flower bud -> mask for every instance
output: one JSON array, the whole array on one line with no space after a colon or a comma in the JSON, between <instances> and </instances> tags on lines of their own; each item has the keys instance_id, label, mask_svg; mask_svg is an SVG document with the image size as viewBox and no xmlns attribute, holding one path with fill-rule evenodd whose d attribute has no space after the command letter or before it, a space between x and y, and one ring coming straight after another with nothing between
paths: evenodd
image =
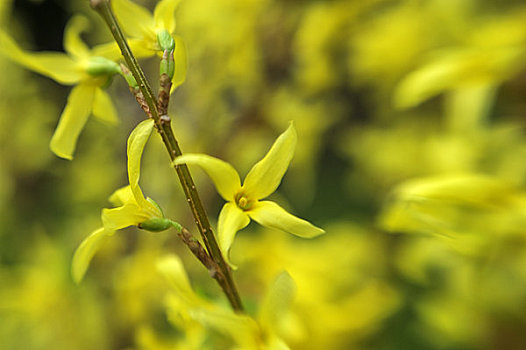
<instances>
[{"instance_id":1,"label":"flower bud","mask_svg":"<svg viewBox=\"0 0 526 350\"><path fill-rule=\"evenodd\" d=\"M130 71L125 65L121 63L120 66L120 72L125 79L129 86L129 87L134 88L134 89L139 87L137 82L136 80Z\"/></svg>"},{"instance_id":2,"label":"flower bud","mask_svg":"<svg viewBox=\"0 0 526 350\"><path fill-rule=\"evenodd\" d=\"M156 217L148 220L139 224L138 227L141 229L153 232L160 232L166 230L171 227L175 227L176 229L180 230L181 226L177 223L170 220L166 218L162 218Z\"/></svg>"},{"instance_id":3,"label":"flower bud","mask_svg":"<svg viewBox=\"0 0 526 350\"><path fill-rule=\"evenodd\" d=\"M120 73L120 68L118 64L104 57L95 56L90 58L87 64L86 71L89 74L93 76L99 76L104 75L111 76Z\"/></svg>"},{"instance_id":4,"label":"flower bud","mask_svg":"<svg viewBox=\"0 0 526 350\"><path fill-rule=\"evenodd\" d=\"M158 43L160 47L163 52L165 51L172 52L175 48L175 42L173 38L170 33L166 30L161 30L157 32L157 37Z\"/></svg>"}]
</instances>

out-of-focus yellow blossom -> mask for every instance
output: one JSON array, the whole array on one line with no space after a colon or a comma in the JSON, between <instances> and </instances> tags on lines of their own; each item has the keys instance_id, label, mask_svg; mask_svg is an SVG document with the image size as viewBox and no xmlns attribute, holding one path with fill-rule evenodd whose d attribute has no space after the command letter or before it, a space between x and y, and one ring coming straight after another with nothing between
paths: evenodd
<instances>
[{"instance_id":1,"label":"out-of-focus yellow blossom","mask_svg":"<svg viewBox=\"0 0 526 350\"><path fill-rule=\"evenodd\" d=\"M351 53L348 57L349 70L352 72L350 84L364 84L373 85L377 89L381 91L388 89L410 69L419 55L440 41L440 31L449 22L441 21L441 27L437 29L437 12L433 1L419 2L401 1L396 4L379 11L373 7L374 15L364 16L363 20L357 22L348 38Z\"/></svg>"},{"instance_id":2,"label":"out-of-focus yellow blossom","mask_svg":"<svg viewBox=\"0 0 526 350\"><path fill-rule=\"evenodd\" d=\"M2 349L47 349L51 348L59 350L76 349L110 349L108 326L102 322L105 312L100 299L92 288L75 289L65 268L71 256L56 239L52 239L38 229L24 232L32 237L31 251L24 254L14 267L1 262L0 267L0 335Z\"/></svg>"},{"instance_id":3,"label":"out-of-focus yellow blossom","mask_svg":"<svg viewBox=\"0 0 526 350\"><path fill-rule=\"evenodd\" d=\"M513 347L523 347L522 332L526 319L523 311L525 306L524 293L526 286L526 278L524 264L526 257L526 238L521 235L510 237L494 236L481 254L474 259L451 248L449 243L438 240L433 236L400 236L400 243L395 252L395 262L399 270L411 283L415 283L423 287L418 294L412 297L418 317L415 321L415 325L431 342L442 348L456 347L483 348L490 343L501 344L502 331L496 325L507 327L505 334L513 339Z\"/></svg>"},{"instance_id":4,"label":"out-of-focus yellow blossom","mask_svg":"<svg viewBox=\"0 0 526 350\"><path fill-rule=\"evenodd\" d=\"M285 268L293 276L297 289L291 316L281 336L292 349L316 350L321 348L334 349L348 349L374 334L381 326L382 322L398 310L401 295L389 282L386 274L388 247L383 240L384 236L347 222L339 222L326 228L330 234L315 241L299 240L292 236L285 235L275 236L268 230L264 230L254 237L239 237L239 249L233 250L233 257L245 266L237 275L240 280L250 279L253 290L257 291L272 281L277 273Z\"/></svg>"},{"instance_id":5,"label":"out-of-focus yellow blossom","mask_svg":"<svg viewBox=\"0 0 526 350\"><path fill-rule=\"evenodd\" d=\"M130 43L135 49L137 56L152 55L159 51L161 55L166 49L169 53L173 50L174 59L175 63L172 89L182 84L186 78L187 60L186 48L182 38L174 34L176 27L176 23L174 13L180 1L181 0L162 0L158 2L154 10L153 16L147 9L129 0L112 0L111 4L120 23L124 31L131 37Z\"/></svg>"},{"instance_id":6,"label":"out-of-focus yellow blossom","mask_svg":"<svg viewBox=\"0 0 526 350\"><path fill-rule=\"evenodd\" d=\"M103 227L96 230L87 237L76 250L72 265L72 274L75 281L80 283L86 271L93 256L108 237L113 235L115 231L130 226L137 226L143 229L156 232L165 230L173 226L180 229L177 223L165 218L163 213L159 206L150 198L145 198L139 185L141 156L154 126L154 122L151 118L139 124L129 136L127 148L129 185L116 191L110 196L110 201L118 208L108 209L103 209L102 216Z\"/></svg>"},{"instance_id":7,"label":"out-of-focus yellow blossom","mask_svg":"<svg viewBox=\"0 0 526 350\"><path fill-rule=\"evenodd\" d=\"M247 226L251 219L266 227L282 230L304 238L311 238L324 233L325 231L304 220L290 214L273 201L260 201L275 191L279 185L293 156L297 141L297 136L293 123L290 124L286 131L280 135L264 158L253 166L245 178L243 185L237 172L231 165L219 159L203 154L186 154L175 159L173 164L196 164L203 168L213 181L219 194L228 202L222 208L218 221L218 230L219 244L222 250L227 256L237 232Z\"/></svg>"},{"instance_id":8,"label":"out-of-focus yellow blossom","mask_svg":"<svg viewBox=\"0 0 526 350\"><path fill-rule=\"evenodd\" d=\"M415 106L428 99L444 91L477 87L493 87L514 76L525 67L526 47L526 31L523 26L526 13L524 9L518 9L514 15L479 19L474 30L467 33L466 42L451 48L443 48L434 52L426 62L407 75L399 84L395 92L394 99L395 105L400 108L407 108Z\"/></svg>"},{"instance_id":9,"label":"out-of-focus yellow blossom","mask_svg":"<svg viewBox=\"0 0 526 350\"><path fill-rule=\"evenodd\" d=\"M204 300L193 291L181 261L175 256L169 256L159 261L158 267L173 289L173 293L167 298L167 305L170 312L186 317L207 328L212 329L232 339L237 346L232 349L257 350L285 350L289 348L279 336L279 332L288 321L289 314L295 292L295 286L294 282L288 273L284 272L277 276L261 304L257 319L225 309Z\"/></svg>"},{"instance_id":10,"label":"out-of-focus yellow blossom","mask_svg":"<svg viewBox=\"0 0 526 350\"><path fill-rule=\"evenodd\" d=\"M382 227L391 232L433 234L445 240L464 253L477 255L483 252L496 241L522 234L522 227L526 224L525 195L507 183L498 179L479 174L462 174L460 175L445 175L409 181L402 184L395 190L392 200L388 202L379 219Z\"/></svg>"},{"instance_id":11,"label":"out-of-focus yellow blossom","mask_svg":"<svg viewBox=\"0 0 526 350\"><path fill-rule=\"evenodd\" d=\"M109 50L107 45L99 46L91 50L81 41L80 34L89 25L85 18L77 16L71 19L66 28L64 38L64 47L67 54L55 52L27 52L21 49L13 39L3 31L0 31L0 53L14 62L40 74L47 76L61 84L70 85L76 85L69 94L68 101L50 143L51 150L60 157L72 160L77 139L85 124L90 114L106 122L115 123L117 119L115 110L110 98L102 88L108 83L113 75L120 73L119 65L112 61L118 58L117 53Z\"/></svg>"}]
</instances>

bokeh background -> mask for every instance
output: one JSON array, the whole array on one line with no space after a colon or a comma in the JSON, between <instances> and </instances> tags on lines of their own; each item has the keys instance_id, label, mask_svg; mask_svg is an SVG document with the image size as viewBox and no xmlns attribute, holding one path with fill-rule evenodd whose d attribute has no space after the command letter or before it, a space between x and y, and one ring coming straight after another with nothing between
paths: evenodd
<instances>
[{"instance_id":1,"label":"bokeh background","mask_svg":"<svg viewBox=\"0 0 526 350\"><path fill-rule=\"evenodd\" d=\"M183 151L207 153L230 162L244 175L293 119L300 136L296 155L274 199L294 213L326 229L327 235L306 241L252 224L237 235L231 258L240 267L234 274L248 311L255 315L266 290L278 272L288 270L298 287L290 317L279 334L294 349L526 349L526 134L526 5L525 1L451 0L182 0L176 13L177 31L187 43L189 62L187 81L173 94L170 112ZM126 184L126 138L143 116L122 80L116 79L108 89L119 111L120 124L112 127L91 118L81 136L73 162L60 160L47 147L70 88L25 70L0 56L0 349L229 349L233 341L209 329L198 344L187 342L187 327L171 318L164 299L170 288L156 271L156 259L171 252L181 256L196 292L214 302L228 307L219 289L171 232L154 234L130 228L117 233L95 257L83 283L76 286L70 276L71 255L84 237L100 225L100 209L110 206L106 198L117 188ZM68 19L80 12L93 24L83 38L92 45L110 41L109 33L85 0L1 0L0 26L28 50L62 51L62 34ZM193 229L191 216L159 138L153 136L146 149L140 186L174 219ZM213 223L223 203L201 170L192 170ZM158 62L151 58L142 62L155 86ZM156 1L135 1L152 9Z\"/></svg>"}]
</instances>

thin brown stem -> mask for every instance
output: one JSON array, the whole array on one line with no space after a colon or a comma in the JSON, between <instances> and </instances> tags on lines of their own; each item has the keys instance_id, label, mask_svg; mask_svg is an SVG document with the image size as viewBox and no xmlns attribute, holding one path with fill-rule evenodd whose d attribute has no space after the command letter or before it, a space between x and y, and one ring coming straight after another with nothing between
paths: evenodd
<instances>
[{"instance_id":1,"label":"thin brown stem","mask_svg":"<svg viewBox=\"0 0 526 350\"><path fill-rule=\"evenodd\" d=\"M165 114L160 114L157 103L150 85L129 46L111 8L109 0L90 0L91 6L99 13L106 23L119 47L126 63L137 83L150 112L152 118L169 154L171 161L182 154L182 153L171 127L171 119ZM217 266L221 277L216 279L226 295L233 309L237 311L242 311L243 307L229 267L225 261L217 242L205 211L188 168L185 164L174 166L184 191L186 198L208 254Z\"/></svg>"}]
</instances>

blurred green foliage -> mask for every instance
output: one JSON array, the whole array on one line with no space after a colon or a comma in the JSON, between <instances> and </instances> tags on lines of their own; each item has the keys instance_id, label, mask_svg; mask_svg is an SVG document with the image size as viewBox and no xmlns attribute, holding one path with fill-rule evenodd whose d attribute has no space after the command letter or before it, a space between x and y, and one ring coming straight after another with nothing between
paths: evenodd
<instances>
[{"instance_id":1,"label":"blurred green foliage","mask_svg":"<svg viewBox=\"0 0 526 350\"><path fill-rule=\"evenodd\" d=\"M182 0L177 12L177 33L186 41L189 65L186 82L173 94L170 112L183 151L206 153L231 162L243 177L293 119L298 132L297 152L279 190L272 196L292 212L324 228L328 234L313 240L300 240L253 224L239 233L230 252L239 269L233 273L248 311L254 317L277 274L286 269L297 285L289 316L274 330L293 349L526 349L526 160L525 116L526 8L523 1L459 0L354 0L310 1L260 0ZM72 255L79 242L99 225L100 210L114 189L126 184L126 138L143 116L123 81L116 79L108 89L121 119L116 127L91 119L80 137L74 162L58 159L47 148L69 90L17 66L0 56L0 348L6 349L230 349L236 344L228 335L186 319L174 298L174 292L157 269L157 259L172 252L180 256L197 295L226 310L228 304L217 286L171 232L155 234L133 229L122 230L98 252L83 283L76 287L69 274ZM60 50L64 25L75 13L87 16L93 25L85 37L90 46L110 41L109 33L85 0L0 0L0 27L10 33L25 50ZM143 159L141 186L169 215L193 230L193 222L160 140L152 136ZM215 221L223 203L201 170L192 169L211 220ZM157 76L158 60L142 60L148 76ZM152 9L156 1L135 0Z\"/></svg>"}]
</instances>

